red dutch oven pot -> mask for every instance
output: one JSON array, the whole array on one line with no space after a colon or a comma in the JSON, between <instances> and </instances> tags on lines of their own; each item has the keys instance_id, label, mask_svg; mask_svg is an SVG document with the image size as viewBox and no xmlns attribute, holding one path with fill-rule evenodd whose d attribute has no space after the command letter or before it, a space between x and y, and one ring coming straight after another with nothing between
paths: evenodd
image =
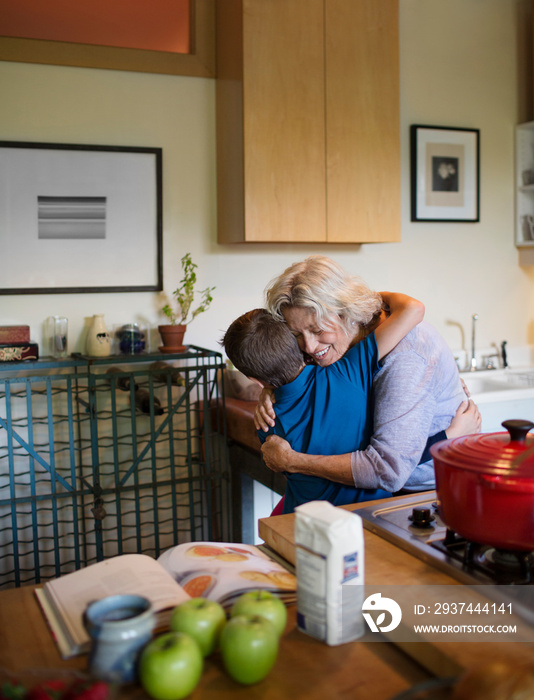
<instances>
[{"instance_id":1,"label":"red dutch oven pot","mask_svg":"<svg viewBox=\"0 0 534 700\"><path fill-rule=\"evenodd\" d=\"M534 550L534 436L527 437L527 433L534 427L534 423L521 420L510 420L502 423L508 432L470 435L437 443L430 448L434 463L440 516L447 527L471 541L507 550Z\"/></svg>"}]
</instances>

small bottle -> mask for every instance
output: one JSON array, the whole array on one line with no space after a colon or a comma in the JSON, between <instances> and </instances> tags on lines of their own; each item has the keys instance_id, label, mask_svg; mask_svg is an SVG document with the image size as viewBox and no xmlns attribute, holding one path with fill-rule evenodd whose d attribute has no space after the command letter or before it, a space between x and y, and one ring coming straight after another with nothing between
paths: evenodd
<instances>
[{"instance_id":1,"label":"small bottle","mask_svg":"<svg viewBox=\"0 0 534 700\"><path fill-rule=\"evenodd\" d=\"M131 376L123 372L119 368L112 367L107 370L106 374L110 377L109 378L110 385L114 385L111 376L113 375L115 378L115 383L118 389L125 391L129 391L131 384ZM137 385L134 381L134 389L137 390Z\"/></svg>"},{"instance_id":2,"label":"small bottle","mask_svg":"<svg viewBox=\"0 0 534 700\"><path fill-rule=\"evenodd\" d=\"M156 361L149 366L150 371L154 373L154 379L162 383L167 384L169 374L171 384L178 386L185 386L185 382L184 378L176 368L162 361Z\"/></svg>"},{"instance_id":3,"label":"small bottle","mask_svg":"<svg viewBox=\"0 0 534 700\"><path fill-rule=\"evenodd\" d=\"M150 393L145 390L138 389L135 393L135 405L142 413L149 414L151 413L151 405L153 405L154 415L162 415L164 412L158 397L154 396L151 403Z\"/></svg>"}]
</instances>

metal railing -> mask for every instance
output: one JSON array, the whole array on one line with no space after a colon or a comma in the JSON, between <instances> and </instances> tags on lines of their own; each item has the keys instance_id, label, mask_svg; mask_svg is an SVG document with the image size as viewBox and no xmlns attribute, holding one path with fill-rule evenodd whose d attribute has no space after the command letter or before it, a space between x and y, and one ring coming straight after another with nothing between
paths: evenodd
<instances>
[{"instance_id":1,"label":"metal railing","mask_svg":"<svg viewBox=\"0 0 534 700\"><path fill-rule=\"evenodd\" d=\"M225 540L230 538L229 471L224 426L224 401L219 392L218 376L224 365L220 354L192 346L182 355L117 356L98 360L80 357L54 362L6 363L0 367L0 588L35 583L66 573L104 558L130 552L146 553L156 557L167 548L182 542L200 540Z\"/></svg>"}]
</instances>

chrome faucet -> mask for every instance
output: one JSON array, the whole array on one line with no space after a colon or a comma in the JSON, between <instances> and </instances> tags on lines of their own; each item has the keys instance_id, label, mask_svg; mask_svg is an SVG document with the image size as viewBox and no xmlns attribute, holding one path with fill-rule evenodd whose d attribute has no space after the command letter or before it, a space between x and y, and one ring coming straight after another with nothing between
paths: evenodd
<instances>
[{"instance_id":1,"label":"chrome faucet","mask_svg":"<svg viewBox=\"0 0 534 700\"><path fill-rule=\"evenodd\" d=\"M501 354L502 364L504 368L508 368L507 353L506 348L507 342L506 340L501 342Z\"/></svg>"},{"instance_id":2,"label":"chrome faucet","mask_svg":"<svg viewBox=\"0 0 534 700\"><path fill-rule=\"evenodd\" d=\"M476 371L477 367L477 362L475 352L475 326L478 319L478 314L473 314L472 319L472 329L471 356L470 371Z\"/></svg>"}]
</instances>

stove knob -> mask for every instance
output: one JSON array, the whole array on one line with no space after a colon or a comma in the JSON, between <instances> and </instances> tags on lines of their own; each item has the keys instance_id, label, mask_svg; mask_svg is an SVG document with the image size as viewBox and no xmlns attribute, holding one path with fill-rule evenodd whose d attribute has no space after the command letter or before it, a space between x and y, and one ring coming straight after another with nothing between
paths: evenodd
<instances>
[{"instance_id":1,"label":"stove knob","mask_svg":"<svg viewBox=\"0 0 534 700\"><path fill-rule=\"evenodd\" d=\"M418 507L414 507L412 511L412 515L410 518L415 526L423 527L426 526L430 526L435 517L431 513L430 508L422 506Z\"/></svg>"}]
</instances>

